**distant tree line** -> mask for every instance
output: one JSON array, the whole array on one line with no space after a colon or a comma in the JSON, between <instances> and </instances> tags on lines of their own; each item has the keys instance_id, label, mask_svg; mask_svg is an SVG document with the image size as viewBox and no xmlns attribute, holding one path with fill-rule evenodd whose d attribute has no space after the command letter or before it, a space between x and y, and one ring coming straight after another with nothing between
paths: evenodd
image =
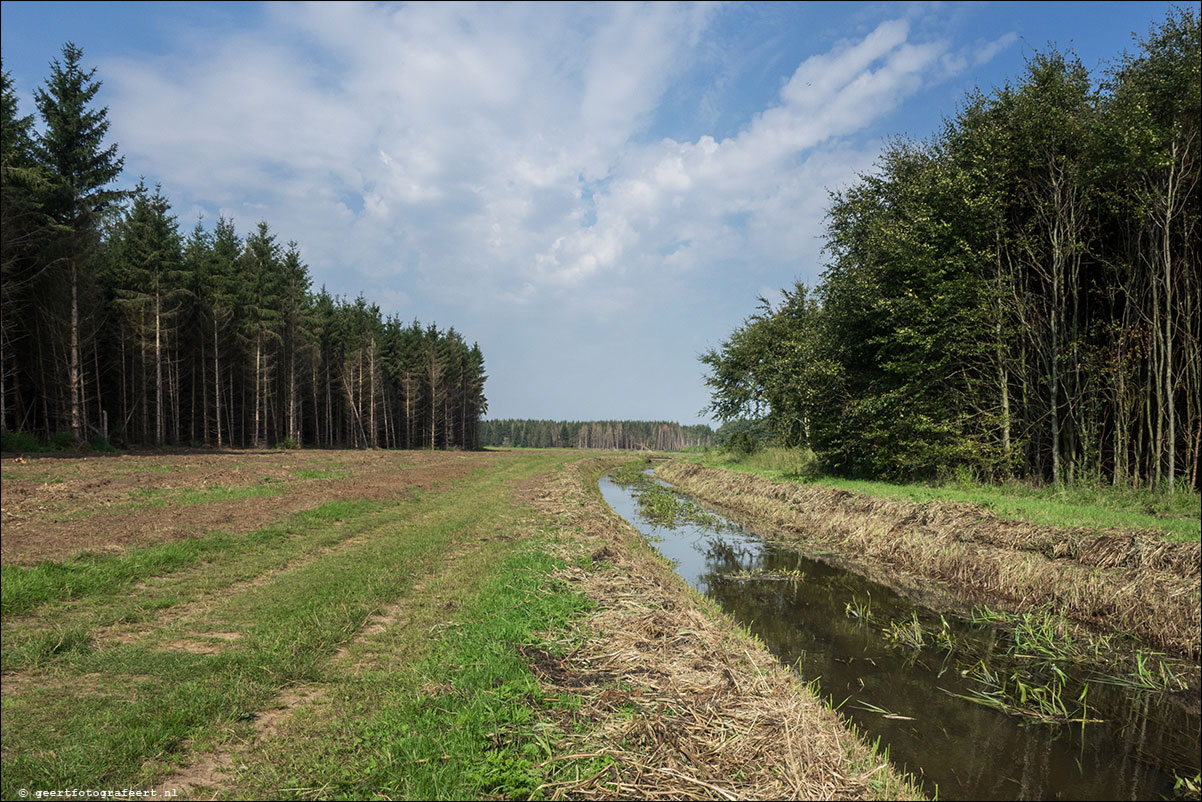
<instances>
[{"instance_id":1,"label":"distant tree line","mask_svg":"<svg viewBox=\"0 0 1202 802\"><path fill-rule=\"evenodd\" d=\"M2 337L0 341L0 428L85 441L100 436L127 443L229 446L297 445L418 448L478 447L478 417L486 411L484 361L478 345L468 345L457 331L386 316L362 296L353 301L311 289L311 276L295 241L282 245L264 221L243 237L224 216L209 230L199 222L184 236L160 187L122 192L112 188L124 165L115 145L106 145L107 110L92 107L100 83L81 66L82 51L68 43L35 101L44 129L37 133L32 116L20 116L9 74L3 73L2 158Z\"/></svg>"},{"instance_id":2,"label":"distant tree line","mask_svg":"<svg viewBox=\"0 0 1202 802\"><path fill-rule=\"evenodd\" d=\"M715 413L724 420L761 417L777 442L812 446L830 471L850 475L916 479L963 466L986 478L1020 477L1049 482L1104 481L1126 486L1199 486L1198 463L1202 434L1199 280L1200 74L1199 20L1196 7L1175 12L1095 81L1074 57L1054 51L1032 57L1021 80L987 94L975 92L930 142L894 141L871 173L832 197L825 245L830 261L816 290L797 284L776 303L766 303L719 347L703 355Z\"/></svg>"},{"instance_id":3,"label":"distant tree line","mask_svg":"<svg viewBox=\"0 0 1202 802\"><path fill-rule=\"evenodd\" d=\"M677 423L662 421L595 421L591 422L513 419L484 420L480 424L480 441L482 446L505 447L655 450L680 450L687 447L710 445L714 432L706 425L683 426Z\"/></svg>"}]
</instances>

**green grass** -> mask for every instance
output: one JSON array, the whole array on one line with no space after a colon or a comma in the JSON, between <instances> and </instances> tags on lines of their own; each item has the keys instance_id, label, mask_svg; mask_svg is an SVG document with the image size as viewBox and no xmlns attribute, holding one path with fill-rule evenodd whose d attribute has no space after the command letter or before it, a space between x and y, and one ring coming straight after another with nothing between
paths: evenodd
<instances>
[{"instance_id":1,"label":"green grass","mask_svg":"<svg viewBox=\"0 0 1202 802\"><path fill-rule=\"evenodd\" d=\"M295 469L291 471L294 476L301 479L344 479L348 478L352 475L349 470Z\"/></svg>"},{"instance_id":2,"label":"green grass","mask_svg":"<svg viewBox=\"0 0 1202 802\"><path fill-rule=\"evenodd\" d=\"M422 638L417 661L403 670L378 661L337 684L332 711L317 712L298 724L291 736L314 749L287 749L250 768L247 780L265 796L318 793L324 798L359 799L381 795L412 799L529 798L553 771L562 775L584 761L558 761L549 768L541 764L555 754L556 725L549 718L551 712L580 706L578 697L546 695L519 650L521 646L543 644L546 630L571 630L589 610L585 598L550 578L550 572L563 562L547 555L538 539L514 551L498 565L456 566L456 596L465 603L451 620L435 620L436 639ZM484 569L484 582L464 598L462 580Z\"/></svg>"},{"instance_id":3,"label":"green grass","mask_svg":"<svg viewBox=\"0 0 1202 802\"><path fill-rule=\"evenodd\" d=\"M808 452L784 449L766 449L741 459L734 459L720 451L686 455L681 458L704 465L756 475L775 481L808 482L876 497L899 499L923 503L948 501L972 503L991 510L1000 518L1026 521L1036 524L1068 527L1137 528L1160 532L1167 541L1197 541L1202 539L1202 500L1197 493L1182 492L1170 493L1128 488L1065 486L1036 487L1016 482L999 485L987 485L961 482L940 484L896 484L876 481L841 479L827 476L808 478L802 469L809 461Z\"/></svg>"},{"instance_id":4,"label":"green grass","mask_svg":"<svg viewBox=\"0 0 1202 802\"><path fill-rule=\"evenodd\" d=\"M570 700L544 698L517 648L544 640L543 630L563 628L586 613L585 600L548 576L559 561L547 555L548 534L524 540L491 536L531 525L511 494L512 483L563 463L564 456L527 458L448 483L442 490L391 503L335 502L247 535L212 534L203 538L133 549L119 556L92 556L29 568L4 566L4 670L25 669L35 681L14 692L7 681L3 713L5 752L0 796L13 799L20 788L89 787L150 787L195 754L253 737L254 719L289 687L321 685L333 701L358 713L309 721L348 729L349 741L320 739L321 748L285 750L293 759L244 766L247 788L261 783L263 797L304 795L283 789L321 785L323 796L356 797L382 787L417 798L529 794L542 780L550 735L539 711L571 704ZM345 660L336 655L379 610L401 603L398 625L352 646ZM179 642L220 642L223 648L204 654L179 650ZM119 624L131 637L111 639L102 628ZM359 661L363 670L349 672L346 660Z\"/></svg>"},{"instance_id":5,"label":"green grass","mask_svg":"<svg viewBox=\"0 0 1202 802\"><path fill-rule=\"evenodd\" d=\"M155 611L190 600L285 565L291 561L352 536L373 524L371 513L383 507L378 503L362 501L335 501L290 516L284 520L244 535L216 531L202 537L132 548L120 555L82 554L61 563L47 562L31 567L4 565L0 590L4 621L36 611L41 618L53 622L52 631L85 625L89 628L142 620ZM3 655L5 671L40 662L40 651L26 649L26 632L19 626L6 626ZM144 585L131 593L134 583Z\"/></svg>"}]
</instances>

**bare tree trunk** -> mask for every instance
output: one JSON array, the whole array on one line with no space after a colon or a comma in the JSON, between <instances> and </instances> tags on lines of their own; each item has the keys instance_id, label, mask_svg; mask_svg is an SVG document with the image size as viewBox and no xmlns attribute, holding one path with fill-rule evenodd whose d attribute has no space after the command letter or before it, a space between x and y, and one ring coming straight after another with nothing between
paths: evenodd
<instances>
[{"instance_id":1,"label":"bare tree trunk","mask_svg":"<svg viewBox=\"0 0 1202 802\"><path fill-rule=\"evenodd\" d=\"M201 388L200 393L203 423L202 427L203 435L203 442L205 446L211 445L211 433L209 417L209 400L207 376L207 356L205 352L205 345L206 339L202 333L200 337L200 350ZM194 382L193 389L193 430L195 427L195 405L196 387Z\"/></svg>"},{"instance_id":2,"label":"bare tree trunk","mask_svg":"<svg viewBox=\"0 0 1202 802\"><path fill-rule=\"evenodd\" d=\"M370 375L369 379L370 393L370 446L375 449L378 445L376 418L375 369L375 342L374 338L369 343L369 365Z\"/></svg>"},{"instance_id":3,"label":"bare tree trunk","mask_svg":"<svg viewBox=\"0 0 1202 802\"><path fill-rule=\"evenodd\" d=\"M70 266L70 286L71 301L70 316L70 342L68 375L70 412L70 424L77 442L83 442L83 423L80 407L79 315L78 308L78 286L77 268L74 256L72 256Z\"/></svg>"},{"instance_id":4,"label":"bare tree trunk","mask_svg":"<svg viewBox=\"0 0 1202 802\"><path fill-rule=\"evenodd\" d=\"M254 410L253 417L254 428L252 440L252 445L257 448L260 444L260 424L261 418L260 409L261 391L260 382L261 360L261 338L257 336L255 346Z\"/></svg>"},{"instance_id":5,"label":"bare tree trunk","mask_svg":"<svg viewBox=\"0 0 1202 802\"><path fill-rule=\"evenodd\" d=\"M214 351L213 361L214 365L214 402L216 437L216 444L219 449L223 447L221 415L221 377L219 357L219 342L217 322L214 318L213 325Z\"/></svg>"},{"instance_id":6,"label":"bare tree trunk","mask_svg":"<svg viewBox=\"0 0 1202 802\"><path fill-rule=\"evenodd\" d=\"M155 438L156 444L161 445L165 439L165 430L163 416L163 386L162 363L161 326L161 301L156 292L154 312L155 316L154 322L155 328L154 350L155 356Z\"/></svg>"},{"instance_id":7,"label":"bare tree trunk","mask_svg":"<svg viewBox=\"0 0 1202 802\"><path fill-rule=\"evenodd\" d=\"M94 371L96 386L96 402L98 413L98 418L102 421L101 432L107 442L108 436L107 417L103 405L101 393L101 375L98 354L98 342L94 339L93 343Z\"/></svg>"}]
</instances>

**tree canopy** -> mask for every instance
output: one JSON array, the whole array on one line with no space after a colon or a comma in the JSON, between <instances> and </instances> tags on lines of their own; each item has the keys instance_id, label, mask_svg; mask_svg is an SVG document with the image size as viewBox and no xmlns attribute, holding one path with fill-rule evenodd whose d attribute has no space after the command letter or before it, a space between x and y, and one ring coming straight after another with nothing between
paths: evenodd
<instances>
[{"instance_id":1,"label":"tree canopy","mask_svg":"<svg viewBox=\"0 0 1202 802\"><path fill-rule=\"evenodd\" d=\"M723 420L756 417L778 443L811 445L827 469L844 475L922 479L962 468L987 478L1020 477L1053 482L1083 479L1171 487L1180 477L1196 488L1202 432L1202 359L1199 348L1199 67L1201 60L1197 9L1173 12L1100 77L1092 76L1069 52L1036 53L1019 79L989 93L974 92L930 141L893 140L870 173L831 197L826 238L827 267L818 286L787 289L778 305L765 303L719 347L703 355L714 413Z\"/></svg>"}]
</instances>

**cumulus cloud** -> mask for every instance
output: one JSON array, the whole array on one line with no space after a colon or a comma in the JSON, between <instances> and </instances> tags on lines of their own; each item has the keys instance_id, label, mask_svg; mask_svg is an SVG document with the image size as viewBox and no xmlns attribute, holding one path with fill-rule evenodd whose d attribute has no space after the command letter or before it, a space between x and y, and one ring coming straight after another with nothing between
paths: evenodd
<instances>
[{"instance_id":1,"label":"cumulus cloud","mask_svg":"<svg viewBox=\"0 0 1202 802\"><path fill-rule=\"evenodd\" d=\"M697 267L704 261L759 257L778 261L812 255L828 187L836 187L867 166L867 153L822 147L839 137L861 129L918 90L939 64L945 48L938 44L909 44L907 23L899 20L884 22L864 38L803 61L780 91L779 103L759 113L739 134L719 142L707 134L690 143L667 139L624 154L606 191L594 197L596 222L555 240L536 260L542 273L559 282L579 282L603 270L635 265L650 270L658 260L673 268Z\"/></svg>"},{"instance_id":2,"label":"cumulus cloud","mask_svg":"<svg viewBox=\"0 0 1202 802\"><path fill-rule=\"evenodd\" d=\"M611 6L377 5L340 3L271 7L266 29L228 35L205 48L154 63L126 60L103 65L112 92L115 132L133 161L194 204L230 211L246 229L262 214L288 238L300 240L310 264L336 282L339 270L374 284L400 273L443 300L462 295L462 282L525 299L619 271L695 267L702 255L734 256L752 243L777 259L796 243L796 204L824 200L830 152L816 164L813 148L861 128L916 90L941 54L939 45L909 43L906 20L886 21L866 36L804 60L781 89L778 104L761 112L734 138L640 142L664 89L686 68L713 15L709 6L615 4ZM862 154L842 153L838 168L862 164Z\"/></svg>"},{"instance_id":3,"label":"cumulus cloud","mask_svg":"<svg viewBox=\"0 0 1202 802\"><path fill-rule=\"evenodd\" d=\"M862 133L918 91L1009 45L1012 34L971 52L915 36L907 19L889 20L795 63L772 103L748 116L735 134L720 139L698 126L713 118L714 86L690 88L697 115L689 137L661 139L652 126L663 100L716 45L714 26L721 9L705 4L318 4L270 6L260 29L191 39L167 57L101 63L115 134L132 169L162 183L179 208L233 216L243 232L265 217L283 240L297 239L317 284L353 296L363 291L389 313L428 318L432 307L452 322L503 342L515 319L532 320L537 339L557 326L604 326L662 314L664 300L688 284L720 283L725 272L771 266L776 272L749 280L747 304L758 287L818 262L826 194L869 167L880 145ZM509 371L520 358L508 353L500 358Z\"/></svg>"}]
</instances>

